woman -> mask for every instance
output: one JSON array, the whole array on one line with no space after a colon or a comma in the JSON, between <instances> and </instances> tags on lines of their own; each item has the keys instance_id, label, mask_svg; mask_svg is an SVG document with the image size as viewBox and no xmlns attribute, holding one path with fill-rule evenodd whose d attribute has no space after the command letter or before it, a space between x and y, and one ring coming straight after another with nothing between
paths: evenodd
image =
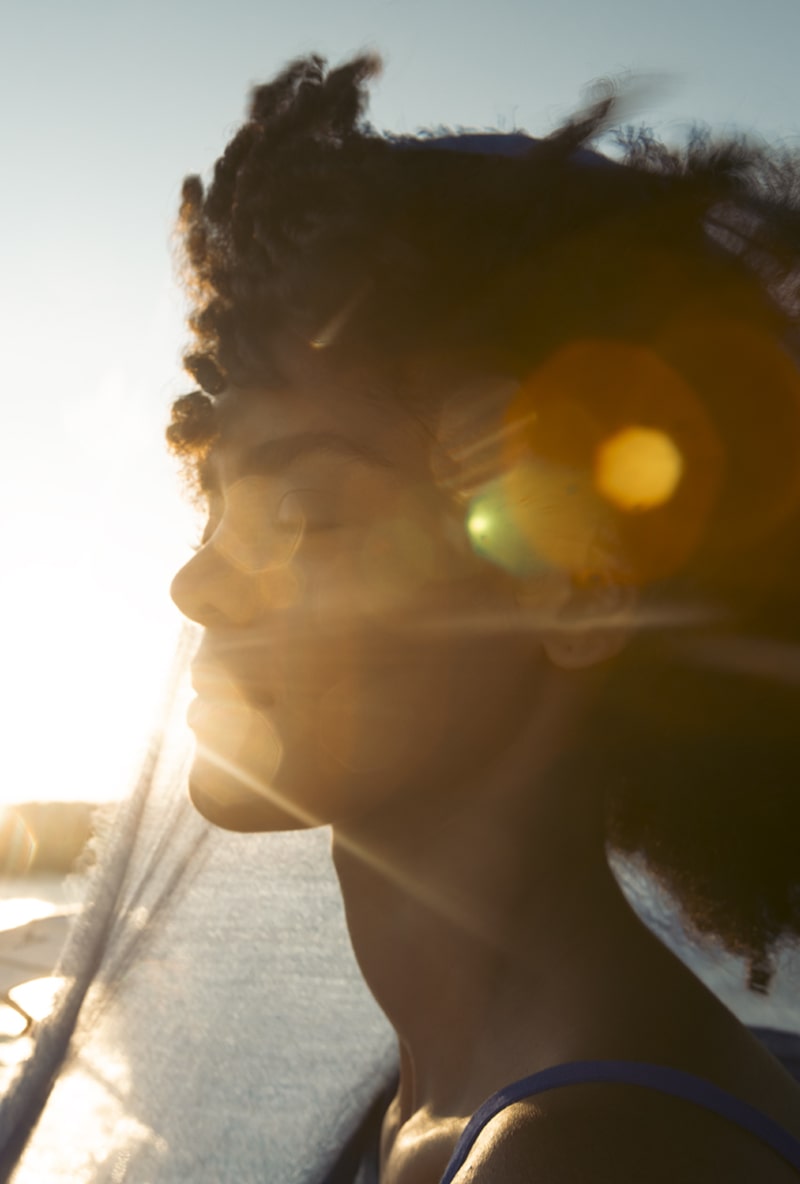
<instances>
[{"instance_id":1,"label":"woman","mask_svg":"<svg viewBox=\"0 0 800 1184\"><path fill-rule=\"evenodd\" d=\"M210 188L187 179L180 222L196 343L184 362L203 389L176 401L169 438L210 510L202 545L172 586L177 605L206 631L194 668L192 801L217 825L250 832L329 823L352 943L367 983L398 1033L401 1077L381 1124L380 1184L518 1181L791 1180L800 1172L799 1090L779 1064L635 917L609 868L606 847L638 854L679 903L692 927L749 959L751 986L766 990L774 951L800 933L795 707L800 427L800 376L790 356L800 268L796 165L749 144L694 142L677 154L639 135L616 164L583 146L606 125L611 97L543 142L518 135L381 138L364 121L365 83L377 64L363 56L332 72L310 57L253 92L250 117L217 163ZM496 1091L551 1069L497 1099L454 1150L471 1117Z\"/></svg>"}]
</instances>

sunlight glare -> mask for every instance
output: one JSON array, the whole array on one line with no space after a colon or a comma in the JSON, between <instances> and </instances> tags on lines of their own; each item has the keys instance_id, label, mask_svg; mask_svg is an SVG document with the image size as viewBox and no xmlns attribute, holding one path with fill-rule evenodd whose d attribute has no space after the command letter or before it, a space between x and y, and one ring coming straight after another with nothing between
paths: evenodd
<instances>
[{"instance_id":1,"label":"sunlight glare","mask_svg":"<svg viewBox=\"0 0 800 1184\"><path fill-rule=\"evenodd\" d=\"M0 866L4 875L23 876L30 868L36 855L37 839L18 811L10 807L0 807L0 851L2 851L2 862Z\"/></svg>"},{"instance_id":2,"label":"sunlight glare","mask_svg":"<svg viewBox=\"0 0 800 1184\"><path fill-rule=\"evenodd\" d=\"M683 458L677 446L668 434L655 428L639 426L629 426L615 433L600 444L595 457L595 480L598 491L612 503L629 512L645 511L664 504L673 496L683 474Z\"/></svg>"},{"instance_id":3,"label":"sunlight glare","mask_svg":"<svg viewBox=\"0 0 800 1184\"><path fill-rule=\"evenodd\" d=\"M58 996L66 984L68 980L60 976L49 975L27 981L9 991L9 997L35 1021L41 1021L52 1011Z\"/></svg>"}]
</instances>

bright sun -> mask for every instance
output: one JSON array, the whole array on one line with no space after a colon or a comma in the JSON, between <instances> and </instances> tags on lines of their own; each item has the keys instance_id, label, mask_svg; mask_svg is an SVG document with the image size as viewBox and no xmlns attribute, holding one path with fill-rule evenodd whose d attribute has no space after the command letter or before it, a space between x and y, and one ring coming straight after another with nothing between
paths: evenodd
<instances>
[{"instance_id":1,"label":"bright sun","mask_svg":"<svg viewBox=\"0 0 800 1184\"><path fill-rule=\"evenodd\" d=\"M0 803L34 800L109 800L128 791L157 716L180 627L179 615L167 596L171 575L185 558L181 547L190 537L174 483L167 491L155 490L153 506L131 505L130 495L108 490L109 498L77 506L74 496L66 504L44 491L15 518L7 541L16 560L4 590L5 619L13 625L4 636L0 707L5 724Z\"/></svg>"}]
</instances>

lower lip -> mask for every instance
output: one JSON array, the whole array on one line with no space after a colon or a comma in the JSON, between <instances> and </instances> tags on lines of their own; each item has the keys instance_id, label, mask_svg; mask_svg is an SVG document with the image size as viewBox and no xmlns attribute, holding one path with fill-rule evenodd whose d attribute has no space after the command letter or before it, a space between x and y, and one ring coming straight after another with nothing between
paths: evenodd
<instances>
[{"instance_id":1,"label":"lower lip","mask_svg":"<svg viewBox=\"0 0 800 1184\"><path fill-rule=\"evenodd\" d=\"M241 701L232 699L227 700L217 699L210 699L203 696L197 696L191 702L187 710L186 717L191 726L202 722L208 718L209 713L228 711L232 709L241 708Z\"/></svg>"},{"instance_id":2,"label":"lower lip","mask_svg":"<svg viewBox=\"0 0 800 1184\"><path fill-rule=\"evenodd\" d=\"M208 702L196 696L189 705L186 716L188 723L192 725L198 722L202 714L206 712L208 708Z\"/></svg>"},{"instance_id":3,"label":"lower lip","mask_svg":"<svg viewBox=\"0 0 800 1184\"><path fill-rule=\"evenodd\" d=\"M252 712L253 708L246 708L242 701L238 699L210 699L197 695L189 704L186 715L189 725L193 726L200 723L208 717L209 712L229 712L238 708L240 713L244 709ZM264 705L260 704L256 708L258 714L262 715L267 713L273 704Z\"/></svg>"}]
</instances>

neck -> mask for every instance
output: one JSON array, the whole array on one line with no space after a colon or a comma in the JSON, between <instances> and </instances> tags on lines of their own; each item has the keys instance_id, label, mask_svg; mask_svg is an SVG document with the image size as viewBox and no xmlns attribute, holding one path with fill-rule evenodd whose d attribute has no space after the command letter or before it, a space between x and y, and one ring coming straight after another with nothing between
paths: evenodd
<instances>
[{"instance_id":1,"label":"neck","mask_svg":"<svg viewBox=\"0 0 800 1184\"><path fill-rule=\"evenodd\" d=\"M400 809L334 834L334 855L354 951L369 987L398 1034L401 1050L401 1109L407 1114L427 1105L434 1113L467 1115L491 1091L537 1067L571 1055L588 981L594 1003L602 996L601 978L617 953L645 934L620 892L606 863L599 807L570 798L537 772L524 738L506 760L502 775L459 789L458 794L426 795L426 809Z\"/></svg>"}]
</instances>

